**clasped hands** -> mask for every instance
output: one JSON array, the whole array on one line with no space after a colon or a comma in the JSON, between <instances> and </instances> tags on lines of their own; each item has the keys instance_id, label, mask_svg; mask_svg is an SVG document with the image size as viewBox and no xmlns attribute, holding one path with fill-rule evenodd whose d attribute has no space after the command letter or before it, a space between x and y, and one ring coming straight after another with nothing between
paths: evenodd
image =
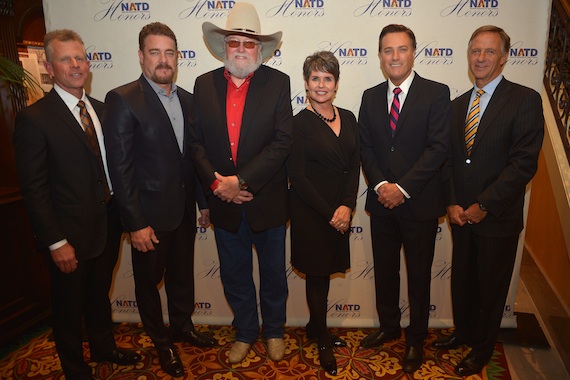
<instances>
[{"instance_id":1,"label":"clasped hands","mask_svg":"<svg viewBox=\"0 0 570 380\"><path fill-rule=\"evenodd\" d=\"M457 205L451 205L447 207L447 212L449 219L450 223L459 225L460 226L464 226L466 223L471 224L476 224L481 222L486 216L488 212L486 211L482 211L478 203L473 203L468 209L464 210L461 206Z\"/></svg>"},{"instance_id":2,"label":"clasped hands","mask_svg":"<svg viewBox=\"0 0 570 380\"><path fill-rule=\"evenodd\" d=\"M378 200L385 208L392 209L404 203L405 201L405 196L395 183L385 183L377 189L378 196Z\"/></svg>"},{"instance_id":3,"label":"clasped hands","mask_svg":"<svg viewBox=\"0 0 570 380\"><path fill-rule=\"evenodd\" d=\"M238 179L236 175L228 176L223 176L216 172L214 174L219 183L213 193L219 198L223 201L230 203L242 204L245 202L250 202L253 198L253 194L246 190L241 190L240 188Z\"/></svg>"},{"instance_id":4,"label":"clasped hands","mask_svg":"<svg viewBox=\"0 0 570 380\"><path fill-rule=\"evenodd\" d=\"M350 225L350 219L352 211L348 206L341 205L334 212L333 216L329 222L329 224L339 232L343 234L347 231Z\"/></svg>"}]
</instances>

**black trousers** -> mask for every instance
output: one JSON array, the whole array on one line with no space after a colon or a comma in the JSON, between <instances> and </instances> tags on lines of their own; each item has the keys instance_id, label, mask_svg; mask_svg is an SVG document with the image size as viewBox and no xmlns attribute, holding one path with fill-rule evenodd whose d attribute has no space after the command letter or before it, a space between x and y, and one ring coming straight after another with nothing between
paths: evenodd
<instances>
[{"instance_id":1,"label":"black trousers","mask_svg":"<svg viewBox=\"0 0 570 380\"><path fill-rule=\"evenodd\" d=\"M394 211L386 216L371 215L371 232L374 262L376 305L380 323L380 328L387 333L396 334L400 332L401 305L400 298L400 252L403 245L407 270L410 323L406 330L406 340L408 345L421 345L428 334L431 271L438 223L437 219L422 221L403 219Z\"/></svg>"},{"instance_id":2,"label":"black trousers","mask_svg":"<svg viewBox=\"0 0 570 380\"><path fill-rule=\"evenodd\" d=\"M117 261L122 231L122 227L118 212L115 204L111 203L107 208L107 241L103 253L95 258L79 261L76 272L68 274L61 272L50 258L48 259L50 272L52 301L52 323L54 339L63 370L67 379L91 379L92 369L83 359L83 329L82 318L84 319L88 337L91 355L102 355L115 349L109 294L114 268Z\"/></svg>"},{"instance_id":3,"label":"black trousers","mask_svg":"<svg viewBox=\"0 0 570 380\"><path fill-rule=\"evenodd\" d=\"M468 342L472 349L470 354L483 361L488 361L492 356L498 334L515 261L518 242L518 236L491 238L477 235L470 224L463 227L454 226L452 231L453 245L452 272L452 298L454 321L456 328L455 333L462 340Z\"/></svg>"},{"instance_id":4,"label":"black trousers","mask_svg":"<svg viewBox=\"0 0 570 380\"><path fill-rule=\"evenodd\" d=\"M155 251L141 252L132 247L132 260L135 284L135 291L139 312L145 329L157 349L166 349L173 346L172 338L168 329L164 323L160 296L158 286L164 277L164 284L167 296L168 311L171 329L175 332L181 331L186 324L192 324L191 316L194 311L194 244L196 232L196 223L193 215L185 214L181 223L174 231L154 231L160 243L154 245Z\"/></svg>"}]
</instances>

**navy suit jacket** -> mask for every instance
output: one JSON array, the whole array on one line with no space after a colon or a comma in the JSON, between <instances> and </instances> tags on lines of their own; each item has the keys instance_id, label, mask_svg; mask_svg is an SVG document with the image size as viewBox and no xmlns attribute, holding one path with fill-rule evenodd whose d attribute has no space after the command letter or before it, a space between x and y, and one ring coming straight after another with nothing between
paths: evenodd
<instances>
[{"instance_id":1,"label":"navy suit jacket","mask_svg":"<svg viewBox=\"0 0 570 380\"><path fill-rule=\"evenodd\" d=\"M450 94L447 86L421 77L416 73L400 113L396 131L393 137L389 123L389 115L387 109L387 95L388 83L384 82L364 92L359 114L359 120L361 139L361 158L363 170L369 186L366 203L366 210L378 216L385 215L392 211L400 213L402 218L413 220L430 220L444 215L445 211L441 181L441 168L448 154L450 129ZM373 188L383 180L400 185L411 197L393 210L387 209L378 202L378 196Z\"/></svg>"},{"instance_id":2,"label":"navy suit jacket","mask_svg":"<svg viewBox=\"0 0 570 380\"><path fill-rule=\"evenodd\" d=\"M104 132L109 170L114 193L119 205L120 213L127 231L135 231L149 226L158 231L172 231L180 225L186 209L194 221L196 212L196 178L188 144L189 113L191 108L192 94L177 86L178 95L184 115L184 152L180 151L170 119L159 98L144 76L139 79L110 91L106 97L106 108L102 122ZM206 208L204 203L199 208Z\"/></svg>"},{"instance_id":3,"label":"navy suit jacket","mask_svg":"<svg viewBox=\"0 0 570 380\"><path fill-rule=\"evenodd\" d=\"M53 89L43 98L23 110L17 115L14 136L16 159L21 189L36 238L40 246L46 247L65 238L74 247L76 256L80 260L91 259L102 254L106 243L107 235L107 210L105 202L104 172L98 158L92 151L84 131L57 92ZM99 117L103 111L103 103L89 97L89 100Z\"/></svg>"},{"instance_id":4,"label":"navy suit jacket","mask_svg":"<svg viewBox=\"0 0 570 380\"><path fill-rule=\"evenodd\" d=\"M292 115L290 81L287 75L277 70L262 65L255 72L251 79L243 113L236 164L232 159L227 128L226 110L227 80L224 75L223 67L202 75L196 79L194 91L194 104L192 128L193 134L192 150L198 173L208 199L212 224L231 231L237 231L242 218L242 211L245 210L247 221L253 230L260 231L286 224L288 217L288 200L285 161L290 151L292 140ZM214 171L224 176L239 174L245 180L254 196L253 200L240 205L225 202L213 195L209 187L215 180Z\"/></svg>"},{"instance_id":5,"label":"navy suit jacket","mask_svg":"<svg viewBox=\"0 0 570 380\"><path fill-rule=\"evenodd\" d=\"M487 216L479 223L471 226L476 233L490 237L513 236L519 234L523 226L523 211L525 188L536 172L538 156L542 144L544 132L544 123L541 97L536 91L509 81L503 78L497 87L480 121L471 154L467 156L464 140L464 126L472 90L467 91L452 102L452 154L446 166L446 205L459 205L465 209L475 203L480 203L489 210ZM451 225L455 228L461 228L456 225Z\"/></svg>"}]
</instances>

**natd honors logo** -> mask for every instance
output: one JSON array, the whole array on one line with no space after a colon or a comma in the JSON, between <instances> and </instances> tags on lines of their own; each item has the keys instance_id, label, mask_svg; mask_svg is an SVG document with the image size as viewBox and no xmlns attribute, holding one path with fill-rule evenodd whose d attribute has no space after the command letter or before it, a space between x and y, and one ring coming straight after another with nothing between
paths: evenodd
<instances>
[{"instance_id":1,"label":"natd honors logo","mask_svg":"<svg viewBox=\"0 0 570 380\"><path fill-rule=\"evenodd\" d=\"M352 65L367 65L367 49L362 47L352 46L352 41L336 42L327 41L323 41L318 44L319 50L327 50L333 53L338 58L340 66L341 65L347 66Z\"/></svg>"},{"instance_id":2,"label":"natd honors logo","mask_svg":"<svg viewBox=\"0 0 570 380\"><path fill-rule=\"evenodd\" d=\"M363 228L362 226L358 226L352 225L350 228L350 239L353 240L363 240Z\"/></svg>"},{"instance_id":3,"label":"natd honors logo","mask_svg":"<svg viewBox=\"0 0 570 380\"><path fill-rule=\"evenodd\" d=\"M415 63L419 65L428 65L432 66L443 65L449 65L453 64L453 48L438 46L437 41L430 41L432 42L420 43L416 50Z\"/></svg>"},{"instance_id":4,"label":"natd honors logo","mask_svg":"<svg viewBox=\"0 0 570 380\"><path fill-rule=\"evenodd\" d=\"M269 9L266 13L266 17L273 17L281 15L283 17L322 17L325 13L325 0L285 0L283 3L274 7Z\"/></svg>"},{"instance_id":5,"label":"natd honors logo","mask_svg":"<svg viewBox=\"0 0 570 380\"><path fill-rule=\"evenodd\" d=\"M111 305L113 306L113 312L118 313L131 314L138 313L138 305L136 300L127 299L125 295L121 295L111 301Z\"/></svg>"},{"instance_id":6,"label":"natd honors logo","mask_svg":"<svg viewBox=\"0 0 570 380\"><path fill-rule=\"evenodd\" d=\"M231 0L217 0L213 1L203 0L188 0L191 6L182 10L179 14L179 19L185 19L192 16L197 19L225 19L228 15L230 10L234 7L235 1Z\"/></svg>"},{"instance_id":7,"label":"natd honors logo","mask_svg":"<svg viewBox=\"0 0 570 380\"><path fill-rule=\"evenodd\" d=\"M276 50L275 50L273 55L265 62L264 63L265 65L274 67L281 66L282 64L282 51L278 49Z\"/></svg>"},{"instance_id":8,"label":"natd honors logo","mask_svg":"<svg viewBox=\"0 0 570 380\"><path fill-rule=\"evenodd\" d=\"M122 0L100 0L101 4L105 5L106 8L96 13L94 17L95 22L102 21L107 18L110 21L129 21L148 20L151 18L149 2L130 2Z\"/></svg>"},{"instance_id":9,"label":"natd honors logo","mask_svg":"<svg viewBox=\"0 0 570 380\"><path fill-rule=\"evenodd\" d=\"M444 8L439 14L444 17L455 15L459 17L494 17L498 16L499 6L499 0L460 0L460 1Z\"/></svg>"},{"instance_id":10,"label":"natd honors logo","mask_svg":"<svg viewBox=\"0 0 570 380\"><path fill-rule=\"evenodd\" d=\"M304 90L298 90L292 94L291 104L292 106L294 116L295 115L302 110L307 106L309 101Z\"/></svg>"},{"instance_id":11,"label":"natd honors logo","mask_svg":"<svg viewBox=\"0 0 570 380\"><path fill-rule=\"evenodd\" d=\"M412 15L412 0L374 0L356 8L353 14L356 17L360 17L366 15L373 17L389 17L396 16L407 17Z\"/></svg>"},{"instance_id":12,"label":"natd honors logo","mask_svg":"<svg viewBox=\"0 0 570 380\"><path fill-rule=\"evenodd\" d=\"M196 67L197 63L196 58L196 52L193 50L178 50L178 62L177 64L179 68L186 67Z\"/></svg>"},{"instance_id":13,"label":"natd honors logo","mask_svg":"<svg viewBox=\"0 0 570 380\"><path fill-rule=\"evenodd\" d=\"M328 315L335 318L360 318L361 305L357 304L352 304L346 303L346 300L330 300L327 307Z\"/></svg>"},{"instance_id":14,"label":"natd honors logo","mask_svg":"<svg viewBox=\"0 0 570 380\"><path fill-rule=\"evenodd\" d=\"M109 52L101 51L97 51L96 47L92 45L86 48L86 54L87 58L90 62L90 67L92 70L103 69L112 69L113 65L112 54Z\"/></svg>"},{"instance_id":15,"label":"natd honors logo","mask_svg":"<svg viewBox=\"0 0 570 380\"><path fill-rule=\"evenodd\" d=\"M208 302L195 302L194 308L195 307L193 315L198 315L207 316L212 315L212 311L211 304Z\"/></svg>"},{"instance_id":16,"label":"natd honors logo","mask_svg":"<svg viewBox=\"0 0 570 380\"><path fill-rule=\"evenodd\" d=\"M199 240L208 240L208 236L207 233L208 229L205 227L200 226L196 226L196 239ZM192 66L193 67L196 65Z\"/></svg>"},{"instance_id":17,"label":"natd honors logo","mask_svg":"<svg viewBox=\"0 0 570 380\"><path fill-rule=\"evenodd\" d=\"M533 66L538 64L538 49L534 48L526 47L525 48L522 41L517 41L519 42L512 43L510 49L507 64L514 65L524 65Z\"/></svg>"}]
</instances>

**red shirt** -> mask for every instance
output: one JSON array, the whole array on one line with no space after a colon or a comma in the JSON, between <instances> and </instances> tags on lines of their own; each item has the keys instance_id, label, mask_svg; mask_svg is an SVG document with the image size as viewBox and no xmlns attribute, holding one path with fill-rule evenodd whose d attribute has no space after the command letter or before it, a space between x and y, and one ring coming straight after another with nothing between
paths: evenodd
<instances>
[{"instance_id":1,"label":"red shirt","mask_svg":"<svg viewBox=\"0 0 570 380\"><path fill-rule=\"evenodd\" d=\"M237 165L237 156L240 133L243 113L248 90L250 84L250 80L254 73L252 73L247 77L242 85L238 87L236 85L232 80L229 72L226 68L224 75L228 82L226 100L226 114L228 135L229 139L232 158L234 165ZM213 191L218 185L219 181L215 180L210 187Z\"/></svg>"}]
</instances>

